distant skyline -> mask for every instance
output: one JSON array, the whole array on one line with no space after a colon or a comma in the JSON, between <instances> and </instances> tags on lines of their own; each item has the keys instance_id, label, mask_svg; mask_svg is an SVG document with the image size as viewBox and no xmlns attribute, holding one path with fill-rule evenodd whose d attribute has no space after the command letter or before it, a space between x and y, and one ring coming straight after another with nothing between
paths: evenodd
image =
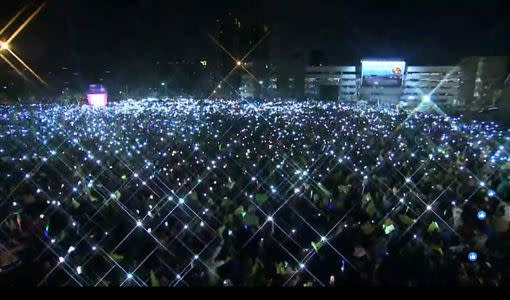
<instances>
[{"instance_id":1,"label":"distant skyline","mask_svg":"<svg viewBox=\"0 0 510 300\"><path fill-rule=\"evenodd\" d=\"M80 70L92 76L110 68L131 68L135 71L157 61L178 58L210 57L217 54L217 46L208 38L208 34L214 34L214 23L216 19L223 19L231 15L240 18L241 24L252 23L268 24L272 31L270 39L271 53L275 60L299 59L307 62L311 50L322 51L330 64L358 64L360 59L366 57L387 57L404 59L411 64L455 64L460 57L474 55L510 55L510 20L507 16L510 9L506 1L489 0L483 1L367 1L283 1L253 0L227 1L101 0L86 0L58 1L50 0L44 10L16 40L13 46L36 68L43 74L64 66L76 70ZM0 25L5 23L26 3L41 3L36 1L3 0L0 6ZM5 67L2 62L0 72Z\"/></svg>"}]
</instances>

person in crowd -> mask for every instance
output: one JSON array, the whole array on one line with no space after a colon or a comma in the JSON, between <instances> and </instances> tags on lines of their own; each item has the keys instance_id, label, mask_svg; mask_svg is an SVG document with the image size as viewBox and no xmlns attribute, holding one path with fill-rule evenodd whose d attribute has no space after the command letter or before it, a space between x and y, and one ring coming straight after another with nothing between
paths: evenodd
<instances>
[{"instance_id":1,"label":"person in crowd","mask_svg":"<svg viewBox=\"0 0 510 300\"><path fill-rule=\"evenodd\" d=\"M285 101L254 103L226 100L221 101L180 99L173 101L122 101L101 109L68 105L21 105L0 107L0 285L5 286L19 285L56 286L376 286L502 286L510 282L509 237L510 211L509 133L495 124L468 122L438 114L405 111L388 107L358 106L354 104Z\"/></svg>"}]
</instances>

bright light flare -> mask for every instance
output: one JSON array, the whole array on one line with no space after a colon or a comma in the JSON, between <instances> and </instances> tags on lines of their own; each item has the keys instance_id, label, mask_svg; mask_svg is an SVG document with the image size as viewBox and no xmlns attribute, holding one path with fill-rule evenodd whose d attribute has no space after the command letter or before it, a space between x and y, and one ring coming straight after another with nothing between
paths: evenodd
<instances>
[{"instance_id":1,"label":"bright light flare","mask_svg":"<svg viewBox=\"0 0 510 300\"><path fill-rule=\"evenodd\" d=\"M9 48L5 49L15 58L35 77L42 83L47 86L48 85L35 71L31 68L19 57Z\"/></svg>"},{"instance_id":2,"label":"bright light flare","mask_svg":"<svg viewBox=\"0 0 510 300\"><path fill-rule=\"evenodd\" d=\"M27 8L29 6L25 5L14 17L10 19L8 23L0 30L0 35L2 35L12 24Z\"/></svg>"},{"instance_id":3,"label":"bright light flare","mask_svg":"<svg viewBox=\"0 0 510 300\"><path fill-rule=\"evenodd\" d=\"M28 81L30 80L14 65L14 64L4 56L5 55L0 54L0 58L2 58L17 74L25 80Z\"/></svg>"},{"instance_id":4,"label":"bright light flare","mask_svg":"<svg viewBox=\"0 0 510 300\"><path fill-rule=\"evenodd\" d=\"M12 41L41 11L46 5L48 1L44 1L14 32L14 33L9 36L7 40L0 42L0 52L7 51L17 60L22 64L24 68L34 75L40 82L47 86L47 83L31 68L19 57L12 51L10 45ZM27 6L25 6L0 30L0 34L3 34L22 13L26 10ZM4 57L1 57L22 77L27 80L25 76Z\"/></svg>"},{"instance_id":5,"label":"bright light flare","mask_svg":"<svg viewBox=\"0 0 510 300\"><path fill-rule=\"evenodd\" d=\"M46 2L45 0L37 9L37 10L32 13L18 29L11 35L7 41L7 43L10 43L26 26L31 22L33 18L39 14L42 9L46 6Z\"/></svg>"},{"instance_id":6,"label":"bright light flare","mask_svg":"<svg viewBox=\"0 0 510 300\"><path fill-rule=\"evenodd\" d=\"M10 48L10 47L9 43L4 41L0 41L0 50L9 50Z\"/></svg>"}]
</instances>

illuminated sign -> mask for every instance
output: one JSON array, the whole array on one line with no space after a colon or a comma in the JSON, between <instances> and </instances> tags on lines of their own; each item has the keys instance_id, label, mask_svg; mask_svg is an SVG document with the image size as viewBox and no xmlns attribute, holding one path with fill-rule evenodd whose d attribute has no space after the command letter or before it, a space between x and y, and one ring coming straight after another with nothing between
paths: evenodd
<instances>
[{"instance_id":1,"label":"illuminated sign","mask_svg":"<svg viewBox=\"0 0 510 300\"><path fill-rule=\"evenodd\" d=\"M107 105L107 92L105 88L101 85L90 85L88 90L87 93L87 101L90 106L97 107L102 107Z\"/></svg>"},{"instance_id":2,"label":"illuminated sign","mask_svg":"<svg viewBox=\"0 0 510 300\"><path fill-rule=\"evenodd\" d=\"M362 86L386 86L390 87L395 86L401 86L403 79L403 75L405 68L406 63L403 61L362 61Z\"/></svg>"},{"instance_id":3,"label":"illuminated sign","mask_svg":"<svg viewBox=\"0 0 510 300\"><path fill-rule=\"evenodd\" d=\"M88 104L95 107L99 107L106 106L107 104L107 95L105 94L88 94L87 97Z\"/></svg>"}]
</instances>

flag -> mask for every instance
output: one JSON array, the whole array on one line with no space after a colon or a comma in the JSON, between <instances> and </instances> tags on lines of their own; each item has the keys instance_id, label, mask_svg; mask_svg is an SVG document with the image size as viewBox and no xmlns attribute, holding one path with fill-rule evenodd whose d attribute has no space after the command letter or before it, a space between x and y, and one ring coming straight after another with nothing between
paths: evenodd
<instances>
[{"instance_id":1,"label":"flag","mask_svg":"<svg viewBox=\"0 0 510 300\"><path fill-rule=\"evenodd\" d=\"M154 272L153 271L152 269L150 272L151 286L154 287L158 287L160 286L159 281L156 276Z\"/></svg>"}]
</instances>

